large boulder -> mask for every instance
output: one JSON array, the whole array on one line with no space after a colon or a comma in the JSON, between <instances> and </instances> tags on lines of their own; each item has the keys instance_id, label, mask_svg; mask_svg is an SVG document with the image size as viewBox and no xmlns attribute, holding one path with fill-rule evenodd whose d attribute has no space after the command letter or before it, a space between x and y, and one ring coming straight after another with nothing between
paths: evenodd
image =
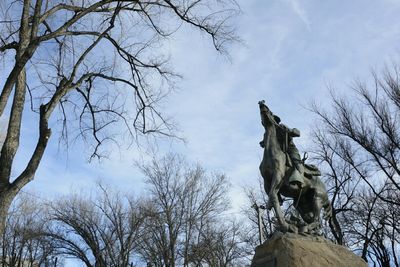
<instances>
[{"instance_id":1,"label":"large boulder","mask_svg":"<svg viewBox=\"0 0 400 267\"><path fill-rule=\"evenodd\" d=\"M276 232L273 236L261 245L257 247L254 257L252 261L251 267L324 267L328 266L343 267L366 267L367 263L358 256L353 253L345 247L334 243L322 237L308 236L299 235L297 234Z\"/></svg>"}]
</instances>

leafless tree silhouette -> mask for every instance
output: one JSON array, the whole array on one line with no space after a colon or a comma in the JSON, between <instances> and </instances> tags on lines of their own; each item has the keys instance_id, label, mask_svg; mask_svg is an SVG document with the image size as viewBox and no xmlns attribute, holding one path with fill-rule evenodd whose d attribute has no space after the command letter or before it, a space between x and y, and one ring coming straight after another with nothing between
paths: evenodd
<instances>
[{"instance_id":1,"label":"leafless tree silhouette","mask_svg":"<svg viewBox=\"0 0 400 267\"><path fill-rule=\"evenodd\" d=\"M239 232L238 225L226 223L228 216L223 213L228 208L227 197L227 181L225 176L221 174L207 174L204 169L199 166L191 166L179 155L170 154L160 159L154 159L152 163L142 166L143 171L147 178L150 201L143 213L148 215L144 224L145 233L140 243L140 253L147 262L156 266L201 266L213 263L209 266L233 266L246 256L243 251ZM215 265L216 261L223 265Z\"/></svg>"},{"instance_id":2,"label":"leafless tree silhouette","mask_svg":"<svg viewBox=\"0 0 400 267\"><path fill-rule=\"evenodd\" d=\"M47 216L51 224L46 233L47 236L55 245L58 255L65 257L72 257L77 259L87 266L128 266L133 260L134 250L140 237L140 228L144 219L142 214L140 214L140 201L129 196L125 196L118 192L112 192L100 184L98 195L94 197L89 197L82 194L76 195L69 195L53 204Z\"/></svg>"},{"instance_id":3,"label":"leafless tree silhouette","mask_svg":"<svg viewBox=\"0 0 400 267\"><path fill-rule=\"evenodd\" d=\"M91 147L91 158L105 155L99 147L109 142L117 144L121 133L134 139L142 134L174 135L174 125L164 116L159 101L168 94L176 76L168 65L168 59L162 54L162 41L167 40L183 27L187 26L204 33L211 38L214 46L218 51L223 51L227 44L236 38L228 20L239 11L234 0L139 0L127 1L105 0L8 0L0 2L0 56L6 67L0 72L5 76L0 95L0 116L8 117L6 136L1 148L0 163L0 225L4 225L7 212L11 202L20 189L33 179L51 136L51 128L59 128L61 137L65 140L80 138ZM12 177L11 173L16 154L19 150L22 121L37 122L37 136L36 145L23 171ZM24 107L27 99L30 103L31 112Z\"/></svg>"},{"instance_id":4,"label":"leafless tree silhouette","mask_svg":"<svg viewBox=\"0 0 400 267\"><path fill-rule=\"evenodd\" d=\"M399 266L399 228L395 222L399 220L400 194L400 134L399 129L400 107L400 91L399 68L395 65L378 74L372 73L372 83L357 81L353 87L353 95L339 96L332 93L332 102L331 109L327 111L313 104L312 110L321 118L321 123L314 133L316 147L313 156L323 164L325 173L325 179L332 197L333 211L333 218L330 225L334 239L341 244L345 244L358 252L365 260L369 260L383 266Z\"/></svg>"},{"instance_id":5,"label":"leafless tree silhouette","mask_svg":"<svg viewBox=\"0 0 400 267\"><path fill-rule=\"evenodd\" d=\"M55 242L47 237L46 233L49 222L45 219L48 209L38 200L29 195L23 194L13 204L10 210L10 216L7 218L5 230L0 239L0 253L1 257L0 262L0 266L41 266L50 264L53 266L61 266L62 260L57 258L57 251Z\"/></svg>"}]
</instances>

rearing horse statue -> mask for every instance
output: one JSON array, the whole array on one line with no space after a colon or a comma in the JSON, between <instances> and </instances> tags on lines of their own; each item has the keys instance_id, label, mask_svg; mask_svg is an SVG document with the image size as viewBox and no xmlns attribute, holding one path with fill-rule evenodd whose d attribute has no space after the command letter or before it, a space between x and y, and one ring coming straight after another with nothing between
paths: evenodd
<instances>
[{"instance_id":1,"label":"rearing horse statue","mask_svg":"<svg viewBox=\"0 0 400 267\"><path fill-rule=\"evenodd\" d=\"M331 205L324 184L319 178L320 174L319 170L315 166L304 164L303 170L300 174L295 168L293 161L288 155L287 146L285 140L287 144L287 128L282 126L266 105L264 101L260 101L259 105L262 124L265 130L263 141L260 143L264 149L263 159L260 165L260 171L264 181L264 187L265 191L268 195L268 209L274 208L280 232L285 232L289 231L296 232L312 233L312 231L320 227L320 214L323 207L325 214L325 219L331 218ZM296 208L304 222L299 222L295 223L286 221L281 208L281 195L293 199ZM293 175L297 171L298 179L292 179Z\"/></svg>"}]
</instances>

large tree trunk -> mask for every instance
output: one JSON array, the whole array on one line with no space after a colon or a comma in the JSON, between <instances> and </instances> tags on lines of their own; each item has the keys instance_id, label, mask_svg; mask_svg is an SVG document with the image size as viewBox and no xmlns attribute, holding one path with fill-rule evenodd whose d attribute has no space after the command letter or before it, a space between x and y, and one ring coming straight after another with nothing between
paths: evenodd
<instances>
[{"instance_id":1,"label":"large tree trunk","mask_svg":"<svg viewBox=\"0 0 400 267\"><path fill-rule=\"evenodd\" d=\"M32 54L25 54L30 42L29 11L30 0L24 0L21 18L21 23L19 31L19 43L16 51L14 68L10 75L11 76L16 76L10 79L16 83L10 82L8 78L1 94L1 101L5 100L5 104L0 104L0 113L1 115L14 85L14 94L8 124L6 137L1 148L0 159L0 236L2 236L4 232L7 215L10 206L13 200L20 189L14 185L10 183L11 172L15 156L19 146L21 128L22 116L24 108L26 92L26 74L25 65ZM4 92L8 96L3 99Z\"/></svg>"},{"instance_id":2,"label":"large tree trunk","mask_svg":"<svg viewBox=\"0 0 400 267\"><path fill-rule=\"evenodd\" d=\"M14 158L19 146L21 124L26 92L25 90L26 86L26 74L24 68L19 75L16 82L14 95L7 132L6 138L1 149L0 161L0 237L3 233L8 210L12 202L20 188L18 188L14 185L10 184L10 180L13 162L14 162Z\"/></svg>"},{"instance_id":3,"label":"large tree trunk","mask_svg":"<svg viewBox=\"0 0 400 267\"><path fill-rule=\"evenodd\" d=\"M6 224L7 218L7 214L11 204L14 199L16 195L16 193L14 190L8 189L7 190L1 191L0 194L0 237L3 236Z\"/></svg>"}]
</instances>

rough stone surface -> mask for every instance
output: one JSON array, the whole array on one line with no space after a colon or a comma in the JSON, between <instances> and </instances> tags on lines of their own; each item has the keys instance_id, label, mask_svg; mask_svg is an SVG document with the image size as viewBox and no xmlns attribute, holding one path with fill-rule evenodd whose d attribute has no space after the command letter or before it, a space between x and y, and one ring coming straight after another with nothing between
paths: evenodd
<instances>
[{"instance_id":1,"label":"rough stone surface","mask_svg":"<svg viewBox=\"0 0 400 267\"><path fill-rule=\"evenodd\" d=\"M261 245L256 248L256 252L252 262L251 267L321 267L329 266L342 267L366 267L368 264L359 257L343 246L338 245L322 237L305 236L289 233L284 233L276 232L273 236Z\"/></svg>"}]
</instances>

